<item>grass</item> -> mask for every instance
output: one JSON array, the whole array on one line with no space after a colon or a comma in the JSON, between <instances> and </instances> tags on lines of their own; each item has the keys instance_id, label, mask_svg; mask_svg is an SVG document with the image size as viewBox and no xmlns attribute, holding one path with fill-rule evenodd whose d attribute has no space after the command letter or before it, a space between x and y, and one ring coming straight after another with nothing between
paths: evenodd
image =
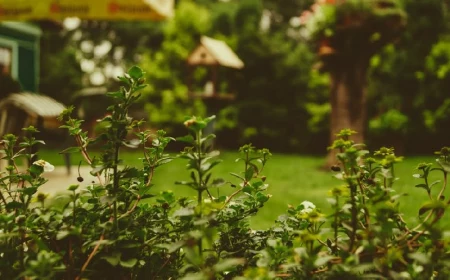
<instances>
[{"instance_id":1,"label":"grass","mask_svg":"<svg viewBox=\"0 0 450 280\"><path fill-rule=\"evenodd\" d=\"M333 177L333 172L324 171L320 169L323 163L323 157L298 155L274 154L263 173L267 176L267 182L270 186L267 192L273 195L266 205L251 221L252 226L257 229L270 227L278 216L284 213L289 205L297 205L305 200L311 201L328 214L330 208L326 199L331 188L340 184L342 182ZM400 198L400 210L405 214L404 219L412 226L418 223L417 214L422 204L429 199L425 191L414 186L423 182L419 179L413 178L412 174L416 173L415 169L420 162L434 162L434 157L406 157L404 161L398 164L395 176L399 178L393 186L397 193L403 193L408 194ZM189 179L189 173L185 168L186 162L181 159L177 159L155 171L153 192L157 193L163 190L172 190L179 196L187 196L194 197L196 193L192 190L185 186L177 185L173 182ZM240 173L243 169L242 162L234 163L239 153L225 152L220 156L224 161L214 169L213 177L220 177L237 184L237 179L228 174L232 172ZM50 150L41 150L40 156L55 165L64 165L63 157ZM126 164L139 166L141 154L134 152L125 152L122 156ZM229 193L235 190L228 186L215 190L225 194ZM77 164L81 159L81 155L74 155L72 162ZM444 227L450 228L450 222L445 221L450 217L443 217ZM440 192L441 184L434 186L434 193ZM212 195L218 194L213 191Z\"/></svg>"}]
</instances>

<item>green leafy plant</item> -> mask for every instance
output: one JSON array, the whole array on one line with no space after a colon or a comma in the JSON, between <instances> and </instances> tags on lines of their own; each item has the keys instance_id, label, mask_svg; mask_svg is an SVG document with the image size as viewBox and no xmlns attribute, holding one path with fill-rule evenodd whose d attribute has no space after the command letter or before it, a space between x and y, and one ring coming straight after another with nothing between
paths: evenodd
<instances>
[{"instance_id":1,"label":"green leafy plant","mask_svg":"<svg viewBox=\"0 0 450 280\"><path fill-rule=\"evenodd\" d=\"M273 279L277 277L288 279L424 279L436 277L447 278L449 274L447 262L448 256L445 249L449 241L444 230L440 227L438 222L443 216L448 204L443 196L447 183L449 148L443 148L438 154L438 168L429 163L423 163L418 166L419 174L413 175L417 178L424 179L425 183L416 185L416 187L425 189L429 195L430 201L424 203L418 213L421 217L425 216L417 226L409 227L403 219L399 207L399 197L406 194L397 194L393 188L395 181L395 164L401 161L402 157L397 157L392 148L382 148L372 154L363 149L364 145L356 144L348 138L356 132L349 130L344 130L337 134L338 138L330 148L339 150L337 157L340 163L332 168L336 178L343 183L332 189L328 200L332 207L334 213L324 216L311 202L304 202L296 207L290 207L288 214L280 217L277 222L281 226L273 228L268 240L272 240L262 252L259 265L263 270L249 269L242 279ZM430 181L429 176L431 172L442 172L444 181ZM436 197L432 197L431 186L442 184ZM324 227L329 224L329 228Z\"/></svg>"},{"instance_id":2,"label":"green leafy plant","mask_svg":"<svg viewBox=\"0 0 450 280\"><path fill-rule=\"evenodd\" d=\"M215 136L203 131L214 117L188 117L184 123L190 134L175 139L188 144L179 155L169 156L164 150L174 138L166 136L165 132L141 130L142 122L131 119L127 110L139 97L138 91L144 87L143 70L133 66L121 80L123 84L119 91L107 94L114 100L102 122L106 130L93 140L80 127L82 121L71 117L72 107L62 114L63 125L76 140L77 146L65 149L62 153L81 153L97 179L85 188L75 185L68 186L64 201L58 205L38 190L46 181L41 174L54 170L53 166L44 160L35 160L32 147L42 142L34 139L35 127L25 128L28 136L20 140L14 135L5 135L2 141L4 158L9 162L0 175L0 277L6 279L276 279L447 279L450 275L448 248L450 235L439 225L450 203L446 197L447 177L450 167L450 149L445 147L438 151L436 164L421 162L414 177L424 181L414 186L425 190L428 198L419 210L420 223L412 226L405 222L399 209L399 198L403 195L395 192L395 165L403 159L395 155L393 148L382 148L372 153L350 139L355 131L343 129L329 149L336 149L339 163L331 168L339 184L330 190L331 213L327 213L308 200L289 206L285 215L281 215L270 229L254 231L247 221L260 210L270 198L268 180L263 174L271 153L266 149L258 149L250 144L242 146L236 164L238 171L230 172L229 178L214 178L213 169L220 163L219 152L213 149ZM158 168L174 159L187 161L188 180L177 182L177 186L195 189L195 197L179 197L169 189L156 194L153 190L153 177ZM124 147L141 149L143 163L138 167L129 166L120 158ZM101 156L93 157L90 152L92 144L101 144ZM21 158L31 161L25 168L18 163ZM432 173L441 173L442 179L437 181Z\"/></svg>"}]
</instances>

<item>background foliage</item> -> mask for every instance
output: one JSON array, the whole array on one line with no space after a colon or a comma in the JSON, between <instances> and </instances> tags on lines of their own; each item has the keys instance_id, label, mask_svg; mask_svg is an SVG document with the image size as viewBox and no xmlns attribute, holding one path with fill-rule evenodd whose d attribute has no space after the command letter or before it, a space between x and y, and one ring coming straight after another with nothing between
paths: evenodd
<instances>
[{"instance_id":1,"label":"background foliage","mask_svg":"<svg viewBox=\"0 0 450 280\"><path fill-rule=\"evenodd\" d=\"M205 115L213 113L218 115L215 127L221 147L234 148L248 141L258 144L264 141L264 146L283 152L324 152L326 147L330 107L328 103L328 77L316 71L317 60L314 47L299 26L299 16L313 4L312 0L281 1L261 0L199 1L179 0L176 6L176 15L173 20L161 23L127 22L83 22L76 30L45 29L42 52L41 91L69 104L70 96L82 86L90 84L79 64L83 60L93 60L97 69L104 71L108 83L115 83L107 70L116 65L124 68L138 62L149 74L146 78L150 85L144 92L140 107L155 128L162 128L175 133L181 129L179 123L185 115ZM390 145L405 153L428 153L430 149L421 144L426 139L434 150L448 142L450 135L442 128L450 124L450 101L447 97L450 83L449 23L448 0L402 0L409 20L401 38L386 47L371 60L368 141L371 146ZM222 69L219 73L222 88L233 91L238 95L234 103L221 103L222 111L207 107L201 100L189 98L186 89L187 71L185 60L202 34L226 41L245 63L245 68L239 71ZM111 50L101 57L78 51L85 40L99 45L106 39L112 43ZM195 72L195 79L202 84L208 72L204 69ZM399 143L392 143L387 138L393 131L399 136ZM411 139L404 143L403 139Z\"/></svg>"}]
</instances>

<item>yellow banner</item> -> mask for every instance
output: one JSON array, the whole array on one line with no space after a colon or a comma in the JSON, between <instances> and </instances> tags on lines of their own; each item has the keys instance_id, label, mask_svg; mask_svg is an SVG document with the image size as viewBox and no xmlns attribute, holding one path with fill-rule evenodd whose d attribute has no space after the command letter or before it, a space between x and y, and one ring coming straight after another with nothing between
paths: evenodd
<instances>
[{"instance_id":1,"label":"yellow banner","mask_svg":"<svg viewBox=\"0 0 450 280\"><path fill-rule=\"evenodd\" d=\"M7 20L15 21L28 20L61 20L67 17L78 17L82 19L115 20L160 20L168 18L173 15L174 0L0 0L0 21Z\"/></svg>"}]
</instances>

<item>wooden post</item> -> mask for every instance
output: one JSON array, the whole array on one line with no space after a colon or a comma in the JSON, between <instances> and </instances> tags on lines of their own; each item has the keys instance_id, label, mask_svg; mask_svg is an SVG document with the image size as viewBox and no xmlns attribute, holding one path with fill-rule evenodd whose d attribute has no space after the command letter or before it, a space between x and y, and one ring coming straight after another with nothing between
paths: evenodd
<instances>
[{"instance_id":1,"label":"wooden post","mask_svg":"<svg viewBox=\"0 0 450 280\"><path fill-rule=\"evenodd\" d=\"M188 95L192 94L192 90L193 68L195 66L191 66L188 62L187 67L188 72L187 75L187 83Z\"/></svg>"},{"instance_id":2,"label":"wooden post","mask_svg":"<svg viewBox=\"0 0 450 280\"><path fill-rule=\"evenodd\" d=\"M218 65L216 64L215 63L212 67L212 74L213 90L213 94L215 97L218 93L217 88L218 88L217 83L217 75Z\"/></svg>"}]
</instances>

